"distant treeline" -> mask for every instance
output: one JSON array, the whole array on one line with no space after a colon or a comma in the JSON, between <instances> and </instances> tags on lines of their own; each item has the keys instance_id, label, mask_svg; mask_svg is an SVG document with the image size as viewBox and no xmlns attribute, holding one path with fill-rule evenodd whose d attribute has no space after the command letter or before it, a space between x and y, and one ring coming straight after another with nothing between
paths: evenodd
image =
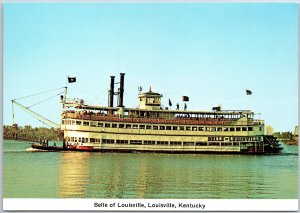
<instances>
[{"instance_id":1,"label":"distant treeline","mask_svg":"<svg viewBox=\"0 0 300 213\"><path fill-rule=\"evenodd\" d=\"M272 134L276 137L278 138L276 139L282 140L282 141L287 143L288 144L298 144L298 134L292 134L294 133L287 131L289 132L275 132Z\"/></svg>"},{"instance_id":2,"label":"distant treeline","mask_svg":"<svg viewBox=\"0 0 300 213\"><path fill-rule=\"evenodd\" d=\"M60 131L53 128L38 127L34 127L34 128L29 125L24 126L11 125L13 126L8 125L4 125L3 128L3 135L4 139L14 139L18 140L35 141L40 141L44 139L50 140L53 141L61 141L63 140L63 136Z\"/></svg>"}]
</instances>

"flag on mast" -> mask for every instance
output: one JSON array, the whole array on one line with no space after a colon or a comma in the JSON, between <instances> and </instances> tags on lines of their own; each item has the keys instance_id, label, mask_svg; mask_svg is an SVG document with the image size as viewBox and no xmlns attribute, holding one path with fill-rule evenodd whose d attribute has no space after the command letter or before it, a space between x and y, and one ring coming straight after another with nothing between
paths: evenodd
<instances>
[{"instance_id":1,"label":"flag on mast","mask_svg":"<svg viewBox=\"0 0 300 213\"><path fill-rule=\"evenodd\" d=\"M172 104L172 103L170 99L169 100L169 105L171 108Z\"/></svg>"},{"instance_id":2,"label":"flag on mast","mask_svg":"<svg viewBox=\"0 0 300 213\"><path fill-rule=\"evenodd\" d=\"M182 101L186 102L189 101L189 97L187 96L182 96Z\"/></svg>"},{"instance_id":3,"label":"flag on mast","mask_svg":"<svg viewBox=\"0 0 300 213\"><path fill-rule=\"evenodd\" d=\"M246 95L252 95L252 91L247 89L246 90Z\"/></svg>"},{"instance_id":4,"label":"flag on mast","mask_svg":"<svg viewBox=\"0 0 300 213\"><path fill-rule=\"evenodd\" d=\"M76 82L76 77L68 77L68 83L72 83Z\"/></svg>"}]
</instances>

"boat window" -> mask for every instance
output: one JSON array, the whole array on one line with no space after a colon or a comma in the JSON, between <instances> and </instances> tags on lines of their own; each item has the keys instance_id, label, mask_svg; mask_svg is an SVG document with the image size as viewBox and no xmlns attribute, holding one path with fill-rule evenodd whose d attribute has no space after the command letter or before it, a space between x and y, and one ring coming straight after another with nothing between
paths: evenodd
<instances>
[{"instance_id":1,"label":"boat window","mask_svg":"<svg viewBox=\"0 0 300 213\"><path fill-rule=\"evenodd\" d=\"M229 142L224 142L220 144L222 145L220 146L231 146L233 144Z\"/></svg>"},{"instance_id":2,"label":"boat window","mask_svg":"<svg viewBox=\"0 0 300 213\"><path fill-rule=\"evenodd\" d=\"M221 144L218 142L210 142L209 145L214 146L219 146Z\"/></svg>"},{"instance_id":3,"label":"boat window","mask_svg":"<svg viewBox=\"0 0 300 213\"><path fill-rule=\"evenodd\" d=\"M76 123L76 125L82 125L82 122L77 120Z\"/></svg>"},{"instance_id":4,"label":"boat window","mask_svg":"<svg viewBox=\"0 0 300 213\"><path fill-rule=\"evenodd\" d=\"M158 130L158 126L153 126L153 130Z\"/></svg>"},{"instance_id":5,"label":"boat window","mask_svg":"<svg viewBox=\"0 0 300 213\"><path fill-rule=\"evenodd\" d=\"M184 130L184 126L179 126L179 130Z\"/></svg>"},{"instance_id":6,"label":"boat window","mask_svg":"<svg viewBox=\"0 0 300 213\"><path fill-rule=\"evenodd\" d=\"M160 130L165 130L165 126L160 126Z\"/></svg>"},{"instance_id":7,"label":"boat window","mask_svg":"<svg viewBox=\"0 0 300 213\"><path fill-rule=\"evenodd\" d=\"M236 131L241 131L241 128L240 127L236 127Z\"/></svg>"},{"instance_id":8,"label":"boat window","mask_svg":"<svg viewBox=\"0 0 300 213\"><path fill-rule=\"evenodd\" d=\"M100 143L100 139L94 138L90 138L90 143Z\"/></svg>"},{"instance_id":9,"label":"boat window","mask_svg":"<svg viewBox=\"0 0 300 213\"><path fill-rule=\"evenodd\" d=\"M124 128L125 125L123 124L119 124L119 128Z\"/></svg>"},{"instance_id":10,"label":"boat window","mask_svg":"<svg viewBox=\"0 0 300 213\"><path fill-rule=\"evenodd\" d=\"M207 146L207 142L196 142L196 146Z\"/></svg>"},{"instance_id":11,"label":"boat window","mask_svg":"<svg viewBox=\"0 0 300 213\"><path fill-rule=\"evenodd\" d=\"M114 140L112 139L102 139L102 143L109 144L114 144Z\"/></svg>"},{"instance_id":12,"label":"boat window","mask_svg":"<svg viewBox=\"0 0 300 213\"><path fill-rule=\"evenodd\" d=\"M140 145L142 144L142 140L130 140L130 144L132 144L137 145L135 144Z\"/></svg>"},{"instance_id":13,"label":"boat window","mask_svg":"<svg viewBox=\"0 0 300 213\"><path fill-rule=\"evenodd\" d=\"M168 145L168 141L157 141L157 145Z\"/></svg>"},{"instance_id":14,"label":"boat window","mask_svg":"<svg viewBox=\"0 0 300 213\"><path fill-rule=\"evenodd\" d=\"M131 124L126 124L125 128L130 129L131 128Z\"/></svg>"},{"instance_id":15,"label":"boat window","mask_svg":"<svg viewBox=\"0 0 300 213\"><path fill-rule=\"evenodd\" d=\"M205 129L206 131L210 131L210 127L206 127Z\"/></svg>"},{"instance_id":16,"label":"boat window","mask_svg":"<svg viewBox=\"0 0 300 213\"><path fill-rule=\"evenodd\" d=\"M133 125L133 129L138 129L138 125Z\"/></svg>"},{"instance_id":17,"label":"boat window","mask_svg":"<svg viewBox=\"0 0 300 213\"><path fill-rule=\"evenodd\" d=\"M145 140L144 143L144 145L155 145L155 141L153 141Z\"/></svg>"},{"instance_id":18,"label":"boat window","mask_svg":"<svg viewBox=\"0 0 300 213\"><path fill-rule=\"evenodd\" d=\"M151 129L151 125L146 125L146 129Z\"/></svg>"},{"instance_id":19,"label":"boat window","mask_svg":"<svg viewBox=\"0 0 300 213\"><path fill-rule=\"evenodd\" d=\"M247 127L242 127L242 131L247 131Z\"/></svg>"},{"instance_id":20,"label":"boat window","mask_svg":"<svg viewBox=\"0 0 300 213\"><path fill-rule=\"evenodd\" d=\"M177 130L179 128L177 126L173 126L173 130Z\"/></svg>"},{"instance_id":21,"label":"boat window","mask_svg":"<svg viewBox=\"0 0 300 213\"><path fill-rule=\"evenodd\" d=\"M139 128L141 129L145 129L145 125L140 125Z\"/></svg>"},{"instance_id":22,"label":"boat window","mask_svg":"<svg viewBox=\"0 0 300 213\"><path fill-rule=\"evenodd\" d=\"M170 126L166 126L166 130L171 130L172 127Z\"/></svg>"},{"instance_id":23,"label":"boat window","mask_svg":"<svg viewBox=\"0 0 300 213\"><path fill-rule=\"evenodd\" d=\"M239 142L233 142L233 146L239 146Z\"/></svg>"},{"instance_id":24,"label":"boat window","mask_svg":"<svg viewBox=\"0 0 300 213\"><path fill-rule=\"evenodd\" d=\"M217 131L222 131L222 127L217 127Z\"/></svg>"},{"instance_id":25,"label":"boat window","mask_svg":"<svg viewBox=\"0 0 300 213\"><path fill-rule=\"evenodd\" d=\"M89 122L87 121L83 121L83 125L85 126L89 126Z\"/></svg>"},{"instance_id":26,"label":"boat window","mask_svg":"<svg viewBox=\"0 0 300 213\"><path fill-rule=\"evenodd\" d=\"M115 128L117 128L117 124L116 123L112 123L112 127Z\"/></svg>"},{"instance_id":27,"label":"boat window","mask_svg":"<svg viewBox=\"0 0 300 213\"><path fill-rule=\"evenodd\" d=\"M192 131L197 131L197 127L192 127Z\"/></svg>"},{"instance_id":28,"label":"boat window","mask_svg":"<svg viewBox=\"0 0 300 213\"><path fill-rule=\"evenodd\" d=\"M105 127L110 127L110 123L105 123Z\"/></svg>"},{"instance_id":29,"label":"boat window","mask_svg":"<svg viewBox=\"0 0 300 213\"><path fill-rule=\"evenodd\" d=\"M170 141L170 145L177 145L175 146L179 145L183 145L182 144L181 142L174 141Z\"/></svg>"},{"instance_id":30,"label":"boat window","mask_svg":"<svg viewBox=\"0 0 300 213\"><path fill-rule=\"evenodd\" d=\"M75 120L70 121L73 122L70 124L75 125Z\"/></svg>"},{"instance_id":31,"label":"boat window","mask_svg":"<svg viewBox=\"0 0 300 213\"><path fill-rule=\"evenodd\" d=\"M248 127L248 131L253 131L253 127Z\"/></svg>"},{"instance_id":32,"label":"boat window","mask_svg":"<svg viewBox=\"0 0 300 213\"><path fill-rule=\"evenodd\" d=\"M186 146L194 146L194 142L183 142L183 145Z\"/></svg>"},{"instance_id":33,"label":"boat window","mask_svg":"<svg viewBox=\"0 0 300 213\"><path fill-rule=\"evenodd\" d=\"M216 131L216 127L211 127L211 131Z\"/></svg>"},{"instance_id":34,"label":"boat window","mask_svg":"<svg viewBox=\"0 0 300 213\"><path fill-rule=\"evenodd\" d=\"M128 144L128 140L116 140L116 143L119 144Z\"/></svg>"},{"instance_id":35,"label":"boat window","mask_svg":"<svg viewBox=\"0 0 300 213\"><path fill-rule=\"evenodd\" d=\"M94 127L96 127L96 122L91 122L91 124L90 125Z\"/></svg>"},{"instance_id":36,"label":"boat window","mask_svg":"<svg viewBox=\"0 0 300 213\"><path fill-rule=\"evenodd\" d=\"M192 129L191 128L190 126L186 126L186 130L188 131Z\"/></svg>"},{"instance_id":37,"label":"boat window","mask_svg":"<svg viewBox=\"0 0 300 213\"><path fill-rule=\"evenodd\" d=\"M228 127L224 127L224 131L228 131Z\"/></svg>"},{"instance_id":38,"label":"boat window","mask_svg":"<svg viewBox=\"0 0 300 213\"><path fill-rule=\"evenodd\" d=\"M103 123L102 122L98 122L98 127L103 127Z\"/></svg>"},{"instance_id":39,"label":"boat window","mask_svg":"<svg viewBox=\"0 0 300 213\"><path fill-rule=\"evenodd\" d=\"M234 131L234 127L230 127L230 131Z\"/></svg>"},{"instance_id":40,"label":"boat window","mask_svg":"<svg viewBox=\"0 0 300 213\"><path fill-rule=\"evenodd\" d=\"M202 127L198 127L198 131L203 131L205 129Z\"/></svg>"}]
</instances>

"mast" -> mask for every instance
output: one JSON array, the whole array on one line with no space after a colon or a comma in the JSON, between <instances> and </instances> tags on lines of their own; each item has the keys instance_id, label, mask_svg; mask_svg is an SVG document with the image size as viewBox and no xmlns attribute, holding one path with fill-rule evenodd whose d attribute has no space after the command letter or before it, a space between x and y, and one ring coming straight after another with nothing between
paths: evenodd
<instances>
[{"instance_id":1,"label":"mast","mask_svg":"<svg viewBox=\"0 0 300 213\"><path fill-rule=\"evenodd\" d=\"M41 122L47 125L48 126L56 128L60 128L60 125L48 119L33 111L19 103L14 99L13 101L12 99L12 104L15 104L25 111L29 113L34 117L36 118Z\"/></svg>"}]
</instances>

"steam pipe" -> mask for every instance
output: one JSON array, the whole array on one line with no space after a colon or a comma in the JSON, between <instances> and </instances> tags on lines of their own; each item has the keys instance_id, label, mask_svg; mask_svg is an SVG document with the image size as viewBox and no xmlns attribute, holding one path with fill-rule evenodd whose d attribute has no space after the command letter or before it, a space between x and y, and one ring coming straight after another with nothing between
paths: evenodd
<instances>
[{"instance_id":1,"label":"steam pipe","mask_svg":"<svg viewBox=\"0 0 300 213\"><path fill-rule=\"evenodd\" d=\"M114 80L115 76L110 76L111 78L110 84L109 97L109 107L113 107L114 97Z\"/></svg>"},{"instance_id":2,"label":"steam pipe","mask_svg":"<svg viewBox=\"0 0 300 213\"><path fill-rule=\"evenodd\" d=\"M119 96L119 102L118 107L125 107L123 106L123 102L124 86L124 79L125 73L120 73L120 81Z\"/></svg>"}]
</instances>

